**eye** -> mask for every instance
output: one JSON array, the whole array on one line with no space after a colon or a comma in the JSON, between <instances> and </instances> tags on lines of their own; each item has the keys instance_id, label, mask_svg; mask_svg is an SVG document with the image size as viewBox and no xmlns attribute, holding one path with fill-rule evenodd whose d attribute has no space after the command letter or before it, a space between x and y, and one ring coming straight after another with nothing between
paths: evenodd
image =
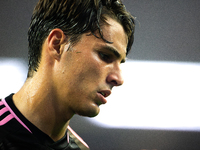
<instances>
[{"instance_id":1,"label":"eye","mask_svg":"<svg viewBox=\"0 0 200 150\"><path fill-rule=\"evenodd\" d=\"M99 52L99 55L102 60L108 63L112 62L112 56L111 56L108 54L101 52Z\"/></svg>"}]
</instances>

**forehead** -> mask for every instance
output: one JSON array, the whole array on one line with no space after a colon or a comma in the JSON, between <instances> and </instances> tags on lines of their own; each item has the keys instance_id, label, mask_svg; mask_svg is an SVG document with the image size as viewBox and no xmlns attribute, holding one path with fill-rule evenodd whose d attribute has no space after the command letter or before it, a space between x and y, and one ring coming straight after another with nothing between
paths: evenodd
<instances>
[{"instance_id":1,"label":"forehead","mask_svg":"<svg viewBox=\"0 0 200 150\"><path fill-rule=\"evenodd\" d=\"M116 20L109 17L106 17L106 23L103 24L101 28L102 28L103 36L107 41L111 42L113 43L108 45L113 46L113 48L117 50L121 53L126 55L126 51L128 42L128 37L125 32L122 25L117 21Z\"/></svg>"}]
</instances>

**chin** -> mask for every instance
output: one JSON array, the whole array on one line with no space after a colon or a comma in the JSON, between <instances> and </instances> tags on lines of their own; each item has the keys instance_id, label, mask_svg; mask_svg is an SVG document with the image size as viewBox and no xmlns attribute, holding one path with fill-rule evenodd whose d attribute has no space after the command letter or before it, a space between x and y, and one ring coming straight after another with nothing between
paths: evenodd
<instances>
[{"instance_id":1,"label":"chin","mask_svg":"<svg viewBox=\"0 0 200 150\"><path fill-rule=\"evenodd\" d=\"M77 114L81 116L90 117L94 117L98 115L100 111L100 109L98 106L97 108L93 109L95 108L90 109L92 108L89 109L88 107L86 110L78 112Z\"/></svg>"},{"instance_id":2,"label":"chin","mask_svg":"<svg viewBox=\"0 0 200 150\"><path fill-rule=\"evenodd\" d=\"M94 117L98 115L99 113L100 112L97 113L88 115L87 117Z\"/></svg>"}]
</instances>

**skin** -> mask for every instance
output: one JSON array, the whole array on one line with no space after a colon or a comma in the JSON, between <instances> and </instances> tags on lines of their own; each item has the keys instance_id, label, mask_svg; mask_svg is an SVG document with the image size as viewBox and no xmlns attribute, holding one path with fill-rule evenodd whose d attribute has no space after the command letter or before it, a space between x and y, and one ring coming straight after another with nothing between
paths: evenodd
<instances>
[{"instance_id":1,"label":"skin","mask_svg":"<svg viewBox=\"0 0 200 150\"><path fill-rule=\"evenodd\" d=\"M126 49L128 40L122 26L116 21L108 17L107 18L107 24L103 25L102 31L105 39L114 43L107 43L101 39L89 33L83 34L79 42L72 47L68 41L70 39L59 29L53 29L43 44L41 61L37 72L35 72L32 78L28 78L22 88L13 96L13 100L16 106L26 118L55 141L61 139L65 133L71 117L75 114L92 117L98 115L100 110L99 105L106 103L105 97L109 96L111 91L114 86L118 86L123 84L123 80L120 68L120 64L125 61L126 55ZM104 91L104 97L100 92Z\"/></svg>"}]
</instances>

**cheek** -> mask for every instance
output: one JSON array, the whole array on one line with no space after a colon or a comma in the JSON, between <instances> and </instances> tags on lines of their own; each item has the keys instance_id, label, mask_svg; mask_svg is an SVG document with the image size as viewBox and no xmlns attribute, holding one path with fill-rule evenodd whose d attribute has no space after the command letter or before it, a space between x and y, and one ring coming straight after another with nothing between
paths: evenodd
<instances>
[{"instance_id":1,"label":"cheek","mask_svg":"<svg viewBox=\"0 0 200 150\"><path fill-rule=\"evenodd\" d=\"M103 68L102 64L100 62L93 58L93 60L90 56L90 59L86 59L86 61L84 63L82 62L81 66L75 70L77 71L76 74L78 81L78 83L82 83L85 88L90 88L92 86L96 86L92 88L97 88L99 85L100 84L105 80L105 70Z\"/></svg>"},{"instance_id":2,"label":"cheek","mask_svg":"<svg viewBox=\"0 0 200 150\"><path fill-rule=\"evenodd\" d=\"M98 83L99 81L97 80L99 80L103 77L101 77L103 73L102 74L102 70L101 67L97 64L93 62L88 62L83 66L82 67L79 75L80 79L79 78L80 82L83 81L89 82L88 83L88 84L93 83L93 85L96 81Z\"/></svg>"},{"instance_id":3,"label":"cheek","mask_svg":"<svg viewBox=\"0 0 200 150\"><path fill-rule=\"evenodd\" d=\"M71 57L70 60L72 61L67 61L64 68L65 75L64 76L66 82L69 82L68 87L77 88L75 89L80 91L84 90L82 89L89 90L89 88L94 88L92 89L98 88L99 84L102 84L102 82L105 82L106 78L106 68L104 65L104 64L95 53L88 53L82 54L84 53L78 53L75 57Z\"/></svg>"}]
</instances>

